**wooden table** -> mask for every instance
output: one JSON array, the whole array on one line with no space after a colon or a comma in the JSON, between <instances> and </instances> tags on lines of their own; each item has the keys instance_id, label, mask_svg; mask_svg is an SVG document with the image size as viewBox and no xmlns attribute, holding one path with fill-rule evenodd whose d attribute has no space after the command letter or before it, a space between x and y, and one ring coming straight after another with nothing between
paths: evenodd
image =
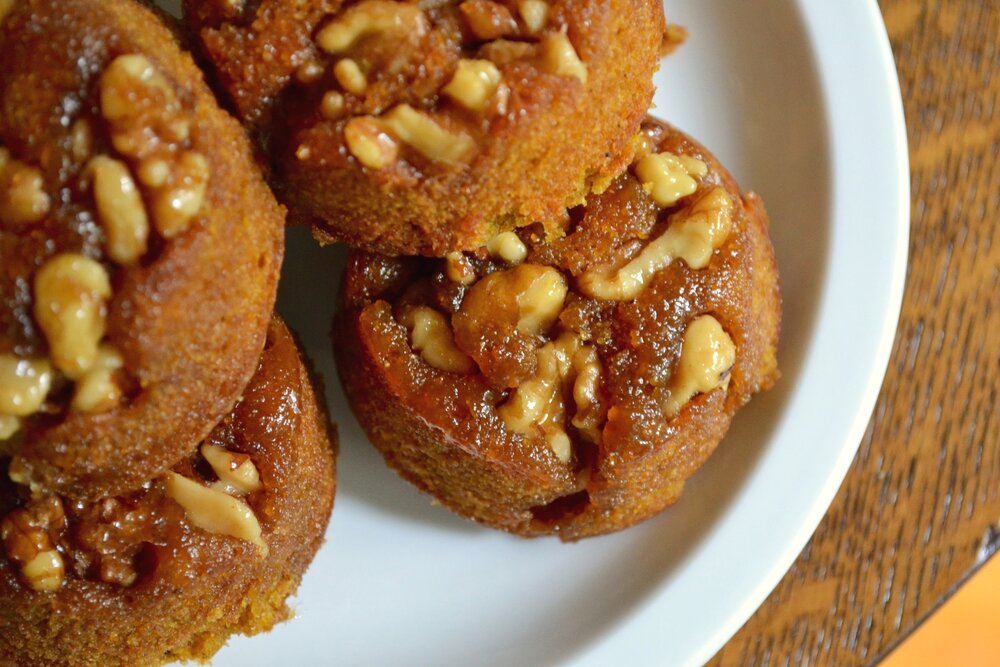
<instances>
[{"instance_id":1,"label":"wooden table","mask_svg":"<svg viewBox=\"0 0 1000 667\"><path fill-rule=\"evenodd\" d=\"M882 0L881 6L896 57L907 120L911 162L912 212L909 265L901 318L887 375L859 453L827 515L788 573L760 609L714 658L711 665L870 665L886 655L1000 546L1000 233L1000 0Z\"/></svg>"}]
</instances>

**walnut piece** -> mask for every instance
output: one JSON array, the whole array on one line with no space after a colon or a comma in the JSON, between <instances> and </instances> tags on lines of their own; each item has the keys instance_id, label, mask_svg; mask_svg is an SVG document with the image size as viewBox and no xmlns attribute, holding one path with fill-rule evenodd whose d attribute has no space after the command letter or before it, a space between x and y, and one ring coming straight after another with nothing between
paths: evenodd
<instances>
[{"instance_id":1,"label":"walnut piece","mask_svg":"<svg viewBox=\"0 0 1000 667\"><path fill-rule=\"evenodd\" d=\"M588 77L587 67L578 54L565 32L556 32L546 37L542 43L543 63L547 71L562 76L577 78L581 83L586 84Z\"/></svg>"},{"instance_id":2,"label":"walnut piece","mask_svg":"<svg viewBox=\"0 0 1000 667\"><path fill-rule=\"evenodd\" d=\"M708 172L706 164L700 160L686 156L680 156L667 152L650 154L641 158L634 167L636 175L657 205L661 207L673 206L681 199L694 193L698 186L697 178L703 178Z\"/></svg>"},{"instance_id":3,"label":"walnut piece","mask_svg":"<svg viewBox=\"0 0 1000 667\"><path fill-rule=\"evenodd\" d=\"M202 445L200 450L203 457L210 465L219 479L212 487L229 495L236 496L244 496L263 488L257 468L251 459L247 454L232 452L223 447L206 443Z\"/></svg>"},{"instance_id":4,"label":"walnut piece","mask_svg":"<svg viewBox=\"0 0 1000 667\"><path fill-rule=\"evenodd\" d=\"M424 34L428 29L428 22L421 9L415 4L409 4L385 0L365 0L349 8L321 29L317 35L316 42L320 49L330 54L341 54L351 49L356 43L369 36L377 35L381 38L390 38L395 34Z\"/></svg>"},{"instance_id":5,"label":"walnut piece","mask_svg":"<svg viewBox=\"0 0 1000 667\"><path fill-rule=\"evenodd\" d=\"M340 85L348 92L357 95L362 95L365 91L368 85L366 76L357 61L349 58L344 58L336 63L333 69L334 76Z\"/></svg>"},{"instance_id":6,"label":"walnut piece","mask_svg":"<svg viewBox=\"0 0 1000 667\"><path fill-rule=\"evenodd\" d=\"M596 443L600 436L599 423L601 411L598 396L601 368L593 347L583 345L578 335L564 332L557 340L548 342L537 350L537 371L533 377L521 383L506 402L497 409L508 430L524 435L541 435L560 462L568 463L572 457L572 444L566 429L567 408L565 396L568 392L573 395L577 416L570 421L589 440Z\"/></svg>"},{"instance_id":7,"label":"walnut piece","mask_svg":"<svg viewBox=\"0 0 1000 667\"><path fill-rule=\"evenodd\" d=\"M21 423L21 419L15 416L0 414L0 442L10 439L20 431L22 425Z\"/></svg>"},{"instance_id":8,"label":"walnut piece","mask_svg":"<svg viewBox=\"0 0 1000 667\"><path fill-rule=\"evenodd\" d=\"M12 159L8 150L0 146L0 224L13 227L38 222L50 211L51 201L44 189L44 182L41 172L37 169L17 160Z\"/></svg>"},{"instance_id":9,"label":"walnut piece","mask_svg":"<svg viewBox=\"0 0 1000 667\"><path fill-rule=\"evenodd\" d=\"M111 287L108 273L101 264L81 254L65 253L56 256L47 261L37 273L34 280L34 315L47 340L53 365L71 378L76 378L92 366L97 357L99 343L105 333L106 301L111 297Z\"/></svg>"},{"instance_id":10,"label":"walnut piece","mask_svg":"<svg viewBox=\"0 0 1000 667\"><path fill-rule=\"evenodd\" d=\"M518 4L518 9L522 19L529 32L533 33L539 33L545 26L548 21L549 11L549 4L544 0L521 0Z\"/></svg>"},{"instance_id":11,"label":"walnut piece","mask_svg":"<svg viewBox=\"0 0 1000 667\"><path fill-rule=\"evenodd\" d=\"M517 330L527 335L542 335L553 325L562 309L568 289L566 282L560 272L551 267L543 267L536 265L523 265L510 272L511 285L512 291L515 295L520 315L516 325Z\"/></svg>"},{"instance_id":12,"label":"walnut piece","mask_svg":"<svg viewBox=\"0 0 1000 667\"><path fill-rule=\"evenodd\" d=\"M715 318L710 315L704 315L694 319L688 326L683 336L681 355L670 383L670 395L666 403L666 413L670 416L676 415L687 402L697 394L707 393L716 389L728 387L731 370L735 362L736 349L732 340Z\"/></svg>"},{"instance_id":13,"label":"walnut piece","mask_svg":"<svg viewBox=\"0 0 1000 667\"><path fill-rule=\"evenodd\" d=\"M26 506L12 511L0 522L0 536L9 559L20 567L21 574L32 589L41 592L53 592L59 590L63 584L65 571L62 558L55 546L56 539L66 525L65 514L60 499L55 496L46 496L33 501Z\"/></svg>"},{"instance_id":14,"label":"walnut piece","mask_svg":"<svg viewBox=\"0 0 1000 667\"><path fill-rule=\"evenodd\" d=\"M267 553L267 546L262 537L262 531L259 521L247 503L218 489L207 487L174 472L167 472L164 478L164 486L166 494L180 505L193 525L211 533L226 535L255 544L263 555Z\"/></svg>"},{"instance_id":15,"label":"walnut piece","mask_svg":"<svg viewBox=\"0 0 1000 667\"><path fill-rule=\"evenodd\" d=\"M124 362L120 354L111 345L103 344L99 348L95 363L77 379L70 407L73 411L90 414L106 412L117 406L122 397L122 391L115 381L114 376L115 372L123 367Z\"/></svg>"},{"instance_id":16,"label":"walnut piece","mask_svg":"<svg viewBox=\"0 0 1000 667\"><path fill-rule=\"evenodd\" d=\"M485 41L491 41L517 31L517 25L509 9L501 4L488 0L467 0L458 7L470 30L476 38Z\"/></svg>"},{"instance_id":17,"label":"walnut piece","mask_svg":"<svg viewBox=\"0 0 1000 667\"><path fill-rule=\"evenodd\" d=\"M42 407L51 388L53 379L53 371L48 361L44 359L24 359L4 352L0 357L0 415L15 417L24 417L35 413Z\"/></svg>"},{"instance_id":18,"label":"walnut piece","mask_svg":"<svg viewBox=\"0 0 1000 667\"><path fill-rule=\"evenodd\" d=\"M507 231L496 235L489 240L486 245L487 250L493 257L501 259L512 264L519 264L523 262L527 255L527 248L515 232L511 231Z\"/></svg>"},{"instance_id":19,"label":"walnut piece","mask_svg":"<svg viewBox=\"0 0 1000 667\"><path fill-rule=\"evenodd\" d=\"M186 230L191 222L200 212L204 203L209 177L209 166L206 158L201 153L193 151L183 151L172 166L169 180L152 195L151 205L153 221L160 234L167 239L174 238Z\"/></svg>"},{"instance_id":20,"label":"walnut piece","mask_svg":"<svg viewBox=\"0 0 1000 667\"><path fill-rule=\"evenodd\" d=\"M464 132L449 130L428 114L417 110L407 104L399 104L380 119L385 128L401 141L409 145L422 155L431 160L448 164L455 164L463 162L470 158L475 149L475 141Z\"/></svg>"},{"instance_id":21,"label":"walnut piece","mask_svg":"<svg viewBox=\"0 0 1000 667\"><path fill-rule=\"evenodd\" d=\"M192 114L186 111L174 86L145 55L130 54L117 57L107 67L100 78L100 99L102 116L108 121L113 147L130 161L143 185L152 189L148 196L150 216L155 227L164 238L171 239L182 233L199 213L204 202L209 176L208 160L201 153L184 148L190 143Z\"/></svg>"},{"instance_id":22,"label":"walnut piece","mask_svg":"<svg viewBox=\"0 0 1000 667\"><path fill-rule=\"evenodd\" d=\"M460 59L452 79L441 91L471 111L484 112L496 93L502 78L499 70L494 63L487 60L467 59Z\"/></svg>"},{"instance_id":23,"label":"walnut piece","mask_svg":"<svg viewBox=\"0 0 1000 667\"><path fill-rule=\"evenodd\" d=\"M126 163L102 155L92 159L88 167L93 176L94 197L98 215L106 233L108 257L122 265L134 264L148 249L149 224L144 203Z\"/></svg>"},{"instance_id":24,"label":"walnut piece","mask_svg":"<svg viewBox=\"0 0 1000 667\"><path fill-rule=\"evenodd\" d=\"M671 216L666 231L642 250L636 257L615 271L612 267L597 267L584 273L578 281L582 292L593 298L608 300L625 301L636 298L656 273L670 265L675 259L682 259L691 269L701 269L707 266L714 251L722 245L728 237L732 226L733 203L724 188L716 187L688 207Z\"/></svg>"},{"instance_id":25,"label":"walnut piece","mask_svg":"<svg viewBox=\"0 0 1000 667\"><path fill-rule=\"evenodd\" d=\"M451 326L443 314L427 306L406 307L401 314L400 322L410 330L412 347L430 366L443 371L458 373L470 373L476 369L474 361L456 346Z\"/></svg>"},{"instance_id":26,"label":"walnut piece","mask_svg":"<svg viewBox=\"0 0 1000 667\"><path fill-rule=\"evenodd\" d=\"M349 151L363 166L375 169L383 169L398 160L399 146L376 119L369 116L354 117L346 123L344 131L345 142Z\"/></svg>"}]
</instances>

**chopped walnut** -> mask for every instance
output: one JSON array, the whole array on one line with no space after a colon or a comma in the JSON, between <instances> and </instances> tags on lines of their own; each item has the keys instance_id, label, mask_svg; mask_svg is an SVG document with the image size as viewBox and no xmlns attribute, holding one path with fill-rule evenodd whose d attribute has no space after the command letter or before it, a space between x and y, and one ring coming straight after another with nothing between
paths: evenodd
<instances>
[{"instance_id":1,"label":"chopped walnut","mask_svg":"<svg viewBox=\"0 0 1000 667\"><path fill-rule=\"evenodd\" d=\"M440 124L436 119L425 113L417 110L407 104L400 104L384 115L381 120L385 127L402 142L407 144L428 159L449 164L456 164L467 160L475 150L475 144L472 138L463 132L450 130Z\"/></svg>"},{"instance_id":2,"label":"chopped walnut","mask_svg":"<svg viewBox=\"0 0 1000 667\"><path fill-rule=\"evenodd\" d=\"M163 144L180 144L189 139L190 123L175 89L146 56L133 54L116 57L107 67L100 79L100 102L102 114L110 125L112 142L116 150L128 157L141 160L163 149Z\"/></svg>"},{"instance_id":3,"label":"chopped walnut","mask_svg":"<svg viewBox=\"0 0 1000 667\"><path fill-rule=\"evenodd\" d=\"M100 346L96 360L77 380L70 406L73 411L90 414L106 412L117 406L122 397L122 391L114 379L115 372L123 367L124 362L120 354L110 345L105 344Z\"/></svg>"},{"instance_id":4,"label":"chopped walnut","mask_svg":"<svg viewBox=\"0 0 1000 667\"><path fill-rule=\"evenodd\" d=\"M468 0L460 4L459 9L473 35L482 41L490 41L516 32L517 25L509 9L501 4L488 0Z\"/></svg>"},{"instance_id":5,"label":"chopped walnut","mask_svg":"<svg viewBox=\"0 0 1000 667\"><path fill-rule=\"evenodd\" d=\"M471 285L477 278L476 274L468 258L461 252L456 251L448 253L445 257L445 273L449 280L464 285Z\"/></svg>"},{"instance_id":6,"label":"chopped walnut","mask_svg":"<svg viewBox=\"0 0 1000 667\"><path fill-rule=\"evenodd\" d=\"M572 77L585 84L588 78L588 73L586 65L581 59L565 32L556 32L546 37L542 43L544 64L547 70L557 75Z\"/></svg>"},{"instance_id":7,"label":"chopped walnut","mask_svg":"<svg viewBox=\"0 0 1000 667\"><path fill-rule=\"evenodd\" d=\"M263 488L257 468L251 459L247 454L232 452L222 447L205 443L200 450L203 457L210 465L219 479L213 488L234 496L244 496Z\"/></svg>"},{"instance_id":8,"label":"chopped walnut","mask_svg":"<svg viewBox=\"0 0 1000 667\"><path fill-rule=\"evenodd\" d=\"M0 533L8 558L20 567L22 576L31 588L40 592L53 592L61 588L64 578L64 565L56 546L60 534L67 524L61 501L55 496L47 496L34 501L22 508L11 511L0 523Z\"/></svg>"},{"instance_id":9,"label":"chopped walnut","mask_svg":"<svg viewBox=\"0 0 1000 667\"><path fill-rule=\"evenodd\" d=\"M645 155L635 164L635 173L647 191L658 206L665 207L673 206L681 199L694 193L698 187L697 178L703 178L707 173L707 165L700 160L686 156L664 152L662 153Z\"/></svg>"},{"instance_id":10,"label":"chopped walnut","mask_svg":"<svg viewBox=\"0 0 1000 667\"><path fill-rule=\"evenodd\" d=\"M170 181L154 193L151 203L153 221L157 229L163 237L168 239L176 237L187 229L190 223L200 212L204 204L209 176L209 167L206 158L200 153L193 151L182 152L173 167Z\"/></svg>"},{"instance_id":11,"label":"chopped walnut","mask_svg":"<svg viewBox=\"0 0 1000 667\"><path fill-rule=\"evenodd\" d=\"M337 62L333 68L334 76L338 82L346 91L355 95L362 95L365 91L368 85L366 76L357 61L349 58L345 58Z\"/></svg>"},{"instance_id":12,"label":"chopped walnut","mask_svg":"<svg viewBox=\"0 0 1000 667\"><path fill-rule=\"evenodd\" d=\"M524 261L527 256L527 248L515 232L514 231L503 232L493 237L488 241L486 246L487 250L493 257L501 259L512 264L518 264Z\"/></svg>"},{"instance_id":13,"label":"chopped walnut","mask_svg":"<svg viewBox=\"0 0 1000 667\"><path fill-rule=\"evenodd\" d=\"M344 97L341 93L334 91L329 91L324 94L321 102L320 109L321 115L328 120L332 120L341 116L345 108L345 101Z\"/></svg>"},{"instance_id":14,"label":"chopped walnut","mask_svg":"<svg viewBox=\"0 0 1000 667\"><path fill-rule=\"evenodd\" d=\"M715 318L709 315L703 315L693 320L686 329L683 337L681 353L675 373L670 382L670 395L666 403L666 413L671 416L676 415L687 402L697 394L710 392L718 388L728 388L731 370L735 362L736 349L732 340Z\"/></svg>"},{"instance_id":15,"label":"chopped walnut","mask_svg":"<svg viewBox=\"0 0 1000 667\"><path fill-rule=\"evenodd\" d=\"M299 66L296 70L295 74L296 80L303 84L310 84L315 82L322 78L325 72L325 68L323 64L315 60L308 60Z\"/></svg>"},{"instance_id":16,"label":"chopped walnut","mask_svg":"<svg viewBox=\"0 0 1000 667\"><path fill-rule=\"evenodd\" d=\"M186 111L176 90L169 80L144 55L124 55L116 58L107 66L100 80L101 112L110 125L112 143L116 150L132 162L141 183L151 189L148 198L152 223L163 237L169 239L181 234L200 211L204 201L209 175L208 161L201 153L184 148L190 141L192 113Z\"/></svg>"},{"instance_id":17,"label":"chopped walnut","mask_svg":"<svg viewBox=\"0 0 1000 667\"><path fill-rule=\"evenodd\" d=\"M18 226L39 221L48 213L52 202L44 189L44 182L41 172L37 169L17 160L12 159L7 149L0 147L0 223L9 226Z\"/></svg>"},{"instance_id":18,"label":"chopped walnut","mask_svg":"<svg viewBox=\"0 0 1000 667\"><path fill-rule=\"evenodd\" d=\"M532 33L539 33L545 26L548 21L549 11L549 4L544 0L519 0L518 5L519 13L527 28Z\"/></svg>"},{"instance_id":19,"label":"chopped walnut","mask_svg":"<svg viewBox=\"0 0 1000 667\"><path fill-rule=\"evenodd\" d=\"M70 378L76 378L92 366L97 357L99 343L105 332L106 301L111 297L111 286L107 272L101 264L82 255L67 253L52 257L37 273L34 280L34 315L47 340L53 364Z\"/></svg>"},{"instance_id":20,"label":"chopped walnut","mask_svg":"<svg viewBox=\"0 0 1000 667\"><path fill-rule=\"evenodd\" d=\"M496 65L487 60L478 60L463 59L458 62L456 71L449 83L443 89L444 93L471 111L481 112L485 110L496 93L501 81L501 74Z\"/></svg>"},{"instance_id":21,"label":"chopped walnut","mask_svg":"<svg viewBox=\"0 0 1000 667\"><path fill-rule=\"evenodd\" d=\"M145 205L126 163L103 156L97 156L90 161L89 168L93 176L94 197L98 215L106 233L108 256L117 263L126 265L135 263L146 251L149 232L149 226Z\"/></svg>"},{"instance_id":22,"label":"chopped walnut","mask_svg":"<svg viewBox=\"0 0 1000 667\"><path fill-rule=\"evenodd\" d=\"M486 329L498 329L533 337L545 334L555 323L563 307L568 288L565 280L559 271L551 267L532 264L522 264L514 268L489 274L477 282L466 292L459 310L457 324L463 331L463 339L480 339Z\"/></svg>"},{"instance_id":23,"label":"chopped walnut","mask_svg":"<svg viewBox=\"0 0 1000 667\"><path fill-rule=\"evenodd\" d=\"M580 289L588 296L599 299L624 301L636 298L656 273L670 265L675 259L682 259L691 269L701 269L707 266L714 251L722 245L728 237L732 226L733 203L724 188L716 187L700 198L694 203L671 216L666 231L641 251L636 257L616 271L607 266L594 268L583 274L579 280Z\"/></svg>"},{"instance_id":24,"label":"chopped walnut","mask_svg":"<svg viewBox=\"0 0 1000 667\"><path fill-rule=\"evenodd\" d=\"M91 155L93 150L93 132L90 124L88 120L82 118L75 121L70 129L71 152L75 160L80 163L86 162Z\"/></svg>"},{"instance_id":25,"label":"chopped walnut","mask_svg":"<svg viewBox=\"0 0 1000 667\"><path fill-rule=\"evenodd\" d=\"M24 417L35 413L42 407L51 388L53 380L53 371L48 361L44 359L24 359L4 352L0 357L0 415L15 417Z\"/></svg>"},{"instance_id":26,"label":"chopped walnut","mask_svg":"<svg viewBox=\"0 0 1000 667\"><path fill-rule=\"evenodd\" d=\"M218 489L211 488L173 472L167 472L164 478L164 487L166 495L178 503L185 511L187 517L193 525L208 532L230 536L254 544L262 554L267 554L267 546L262 537L262 531L259 521L247 503Z\"/></svg>"},{"instance_id":27,"label":"chopped walnut","mask_svg":"<svg viewBox=\"0 0 1000 667\"><path fill-rule=\"evenodd\" d=\"M22 425L21 423L21 419L15 416L0 414L0 442L10 439L20 431Z\"/></svg>"},{"instance_id":28,"label":"chopped walnut","mask_svg":"<svg viewBox=\"0 0 1000 667\"><path fill-rule=\"evenodd\" d=\"M349 151L363 166L375 169L383 169L398 160L399 146L395 141L383 128L377 120L369 116L354 117L346 123L344 130L345 142Z\"/></svg>"},{"instance_id":29,"label":"chopped walnut","mask_svg":"<svg viewBox=\"0 0 1000 667\"><path fill-rule=\"evenodd\" d=\"M551 267L538 267L534 265L525 265L513 271L511 285L518 306L519 316L516 327L518 331L531 335L541 335L553 325L562 309L568 289L565 280L557 270ZM521 268L528 268L527 271L517 272Z\"/></svg>"},{"instance_id":30,"label":"chopped walnut","mask_svg":"<svg viewBox=\"0 0 1000 667\"><path fill-rule=\"evenodd\" d=\"M316 38L317 45L324 51L331 54L341 54L351 49L357 42L371 35L378 35L383 38L391 37L395 34L421 34L427 31L428 23L423 11L415 4L408 4L385 0L364 0L348 9L321 29Z\"/></svg>"},{"instance_id":31,"label":"chopped walnut","mask_svg":"<svg viewBox=\"0 0 1000 667\"><path fill-rule=\"evenodd\" d=\"M581 425L580 434L594 442L600 437L599 422L601 416L598 389L600 378L600 365L594 350L588 346L584 346L576 334L564 333L557 340L549 342L537 350L537 371L534 376L519 385L508 400L497 409L507 428L522 435L541 434L560 462L568 463L572 457L571 440L566 431L567 406L565 396L572 394L579 418L570 421L574 426Z\"/></svg>"},{"instance_id":32,"label":"chopped walnut","mask_svg":"<svg viewBox=\"0 0 1000 667\"><path fill-rule=\"evenodd\" d=\"M472 359L459 349L455 344L453 331L445 316L432 308L424 306L404 308L400 318L401 323L410 330L412 346L429 365L440 370L457 373L469 373L475 370L475 365Z\"/></svg>"}]
</instances>

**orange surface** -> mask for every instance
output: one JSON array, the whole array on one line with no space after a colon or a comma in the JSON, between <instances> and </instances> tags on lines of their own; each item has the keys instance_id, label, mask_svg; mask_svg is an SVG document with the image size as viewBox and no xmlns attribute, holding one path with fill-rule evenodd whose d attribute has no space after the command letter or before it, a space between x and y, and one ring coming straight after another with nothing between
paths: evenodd
<instances>
[{"instance_id":1,"label":"orange surface","mask_svg":"<svg viewBox=\"0 0 1000 667\"><path fill-rule=\"evenodd\" d=\"M882 663L880 667L945 667L953 665L964 667L993 667L1000 664L1000 554L989 562L909 638Z\"/></svg>"}]
</instances>

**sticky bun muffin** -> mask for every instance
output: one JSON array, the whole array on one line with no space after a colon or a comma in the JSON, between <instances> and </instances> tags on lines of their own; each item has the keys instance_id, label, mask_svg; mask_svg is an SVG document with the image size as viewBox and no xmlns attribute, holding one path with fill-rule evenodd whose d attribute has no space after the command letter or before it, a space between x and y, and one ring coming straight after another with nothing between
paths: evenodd
<instances>
[{"instance_id":1,"label":"sticky bun muffin","mask_svg":"<svg viewBox=\"0 0 1000 667\"><path fill-rule=\"evenodd\" d=\"M185 5L219 81L243 119L256 126L277 166L279 191L295 216L314 224L316 238L389 254L442 255L451 250L473 250L497 233L540 220L553 234L563 230L566 207L579 202L594 185L603 185L628 164L630 143L649 105L665 29L661 3L655 0L481 0L425 2L387 0L333 1L262 0L254 3L192 0Z\"/></svg>"},{"instance_id":2,"label":"sticky bun muffin","mask_svg":"<svg viewBox=\"0 0 1000 667\"><path fill-rule=\"evenodd\" d=\"M192 59L180 50L172 34L151 11L130 0L23 0L0 4L0 328L0 452L13 456L10 469L36 486L75 499L93 500L131 490L186 457L233 406L256 367L273 307L283 246L284 214L263 181L242 127L218 106Z\"/></svg>"},{"instance_id":3,"label":"sticky bun muffin","mask_svg":"<svg viewBox=\"0 0 1000 667\"><path fill-rule=\"evenodd\" d=\"M705 148L668 125L649 118L636 138L636 161L606 189L568 212L573 225L564 239L546 243L539 227L501 233L475 252L450 254L446 259L393 258L357 251L350 256L333 340L339 370L350 404L369 438L396 472L455 512L488 525L525 536L556 534L567 541L622 529L650 517L678 499L685 481L703 464L725 434L737 410L777 378L776 349L780 320L778 277L763 204L756 195L742 193L730 175Z\"/></svg>"},{"instance_id":4,"label":"sticky bun muffin","mask_svg":"<svg viewBox=\"0 0 1000 667\"><path fill-rule=\"evenodd\" d=\"M317 396L293 338L280 320L273 321L258 369L241 400L197 449L170 470L126 494L88 502L35 491L0 476L0 663L20 665L111 666L155 665L178 659L208 659L233 633L262 633L291 615L286 604L321 543L334 500L336 435L317 405Z\"/></svg>"}]
</instances>

